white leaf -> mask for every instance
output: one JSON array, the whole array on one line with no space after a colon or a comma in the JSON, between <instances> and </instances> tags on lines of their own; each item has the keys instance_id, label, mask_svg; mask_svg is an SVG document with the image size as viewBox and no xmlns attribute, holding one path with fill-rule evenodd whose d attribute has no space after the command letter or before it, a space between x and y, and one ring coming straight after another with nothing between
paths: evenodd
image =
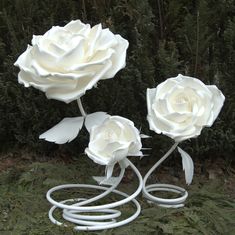
<instances>
[{"instance_id":1,"label":"white leaf","mask_svg":"<svg viewBox=\"0 0 235 235\"><path fill-rule=\"evenodd\" d=\"M140 161L143 157L147 157L151 155L149 154L143 154L143 156L140 156Z\"/></svg>"},{"instance_id":2,"label":"white leaf","mask_svg":"<svg viewBox=\"0 0 235 235\"><path fill-rule=\"evenodd\" d=\"M152 148L141 148L141 150L152 150Z\"/></svg>"},{"instance_id":3,"label":"white leaf","mask_svg":"<svg viewBox=\"0 0 235 235\"><path fill-rule=\"evenodd\" d=\"M67 142L70 142L77 137L78 134L83 125L84 119L84 117L74 117L70 118L65 118L56 125L44 133L39 136L39 139L44 139L50 142L54 142L57 144L63 144Z\"/></svg>"},{"instance_id":4,"label":"white leaf","mask_svg":"<svg viewBox=\"0 0 235 235\"><path fill-rule=\"evenodd\" d=\"M106 179L108 179L112 176L114 165L115 164L109 164L111 165L107 165L105 170L106 174Z\"/></svg>"},{"instance_id":5,"label":"white leaf","mask_svg":"<svg viewBox=\"0 0 235 235\"><path fill-rule=\"evenodd\" d=\"M92 126L97 125L98 125L102 124L105 119L111 115L106 114L108 113L102 112L97 112L90 114L86 116L85 122L85 126L89 133L90 131L92 127Z\"/></svg>"},{"instance_id":6,"label":"white leaf","mask_svg":"<svg viewBox=\"0 0 235 235\"><path fill-rule=\"evenodd\" d=\"M103 185L108 185L112 186L117 184L119 180L119 177L111 177L108 179L105 177L93 176L93 178L98 184Z\"/></svg>"},{"instance_id":7,"label":"white leaf","mask_svg":"<svg viewBox=\"0 0 235 235\"><path fill-rule=\"evenodd\" d=\"M128 156L138 156L142 157L144 154L140 151L139 151L135 153L129 153Z\"/></svg>"},{"instance_id":8,"label":"white leaf","mask_svg":"<svg viewBox=\"0 0 235 235\"><path fill-rule=\"evenodd\" d=\"M144 134L140 134L140 137L143 138L150 138L152 137Z\"/></svg>"},{"instance_id":9,"label":"white leaf","mask_svg":"<svg viewBox=\"0 0 235 235\"><path fill-rule=\"evenodd\" d=\"M185 176L186 182L188 185L191 184L193 178L194 172L194 166L193 161L189 155L190 154L188 154L180 148L178 146L178 150L181 155L182 159L183 170L185 171Z\"/></svg>"}]
</instances>

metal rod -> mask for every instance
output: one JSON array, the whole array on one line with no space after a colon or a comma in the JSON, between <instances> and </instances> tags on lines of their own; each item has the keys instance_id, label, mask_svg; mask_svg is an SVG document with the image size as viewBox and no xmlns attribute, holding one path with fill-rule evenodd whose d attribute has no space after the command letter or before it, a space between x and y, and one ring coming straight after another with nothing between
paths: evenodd
<instances>
[{"instance_id":1,"label":"metal rod","mask_svg":"<svg viewBox=\"0 0 235 235\"><path fill-rule=\"evenodd\" d=\"M166 160L169 155L174 151L178 144L178 142L176 142L160 160L156 162L154 166L148 171L143 180L143 189L142 189L144 197L149 201L154 202L160 206L164 207L173 208L177 208L182 207L184 206L184 202L188 196L188 192L184 189L180 187L174 185L168 184L151 184L146 186L146 183L149 177L152 173L162 162ZM162 198L151 195L150 192L155 192L157 191L162 191L173 192L181 195L180 197L172 199Z\"/></svg>"},{"instance_id":2,"label":"metal rod","mask_svg":"<svg viewBox=\"0 0 235 235\"><path fill-rule=\"evenodd\" d=\"M87 115L83 107L81 100L81 98L78 98L77 101L78 106L81 113L83 117L87 117L85 116Z\"/></svg>"}]
</instances>

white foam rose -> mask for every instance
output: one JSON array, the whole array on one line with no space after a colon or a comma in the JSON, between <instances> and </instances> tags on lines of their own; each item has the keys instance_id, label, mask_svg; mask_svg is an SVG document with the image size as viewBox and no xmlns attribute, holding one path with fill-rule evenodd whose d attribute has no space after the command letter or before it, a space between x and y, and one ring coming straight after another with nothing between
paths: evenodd
<instances>
[{"instance_id":1,"label":"white foam rose","mask_svg":"<svg viewBox=\"0 0 235 235\"><path fill-rule=\"evenodd\" d=\"M86 91L90 89L101 79L106 79L114 77L117 72L125 66L126 56L126 51L128 47L128 41L124 39L119 35L115 35L108 29L102 29L101 23L93 27L88 24L84 24L80 20L76 20L69 23L63 27L56 26L52 28L43 35L33 36L32 45L28 45L28 47L24 53L20 55L14 65L18 66L20 69L18 76L18 81L26 87L32 86L46 93L47 98L59 100L68 103L82 96Z\"/></svg>"},{"instance_id":2,"label":"white foam rose","mask_svg":"<svg viewBox=\"0 0 235 235\"><path fill-rule=\"evenodd\" d=\"M214 85L206 85L198 79L179 74L177 77L170 78L153 89L147 89L147 103L148 113L147 117L151 130L152 130L159 134L161 133L170 137L178 142L200 135L202 128L206 126L210 127L217 117L223 105L225 98L221 91Z\"/></svg>"},{"instance_id":3,"label":"white foam rose","mask_svg":"<svg viewBox=\"0 0 235 235\"><path fill-rule=\"evenodd\" d=\"M122 164L124 159L128 156L143 156L142 152L140 151L142 147L140 134L137 128L135 127L133 122L128 119L118 116L108 116L101 124L92 126L90 130L90 139L89 143L88 148L85 149L85 153L95 162L99 164L107 166L107 177L111 177L113 166L118 162Z\"/></svg>"}]
</instances>

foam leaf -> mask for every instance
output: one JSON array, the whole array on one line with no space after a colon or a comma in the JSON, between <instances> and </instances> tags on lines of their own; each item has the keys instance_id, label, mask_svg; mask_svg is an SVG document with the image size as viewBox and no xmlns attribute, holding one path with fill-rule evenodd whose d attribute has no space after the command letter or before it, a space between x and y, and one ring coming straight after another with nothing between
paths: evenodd
<instances>
[{"instance_id":1,"label":"foam leaf","mask_svg":"<svg viewBox=\"0 0 235 235\"><path fill-rule=\"evenodd\" d=\"M71 118L65 118L56 125L44 133L39 136L39 139L45 139L45 140L50 142L54 142L57 144L63 144L67 142L71 142L72 140L76 138L83 125L84 119L84 117L73 117Z\"/></svg>"},{"instance_id":2,"label":"foam leaf","mask_svg":"<svg viewBox=\"0 0 235 235\"><path fill-rule=\"evenodd\" d=\"M86 116L85 122L85 126L89 133L90 131L92 127L92 126L97 125L98 125L102 124L105 119L111 115L106 114L108 113L102 112L97 112L90 114Z\"/></svg>"},{"instance_id":3,"label":"foam leaf","mask_svg":"<svg viewBox=\"0 0 235 235\"><path fill-rule=\"evenodd\" d=\"M193 161L189 155L189 154L184 151L180 148L178 146L178 150L181 155L182 159L183 170L185 171L185 176L186 182L188 185L191 184L193 178L194 172L194 166Z\"/></svg>"},{"instance_id":4,"label":"foam leaf","mask_svg":"<svg viewBox=\"0 0 235 235\"><path fill-rule=\"evenodd\" d=\"M141 157L145 155L140 151L139 151L135 153L131 153L127 155L129 156L137 156Z\"/></svg>"},{"instance_id":5,"label":"foam leaf","mask_svg":"<svg viewBox=\"0 0 235 235\"><path fill-rule=\"evenodd\" d=\"M150 138L152 137L144 134L140 134L140 137L144 139L145 138Z\"/></svg>"},{"instance_id":6,"label":"foam leaf","mask_svg":"<svg viewBox=\"0 0 235 235\"><path fill-rule=\"evenodd\" d=\"M93 178L98 184L103 185L107 185L112 186L117 184L119 180L119 177L111 177L107 179L107 178L106 176L102 177L98 176L93 176Z\"/></svg>"},{"instance_id":7,"label":"foam leaf","mask_svg":"<svg viewBox=\"0 0 235 235\"><path fill-rule=\"evenodd\" d=\"M109 164L111 165L107 165L105 170L106 172L106 179L108 179L112 176L114 165L115 164Z\"/></svg>"}]
</instances>

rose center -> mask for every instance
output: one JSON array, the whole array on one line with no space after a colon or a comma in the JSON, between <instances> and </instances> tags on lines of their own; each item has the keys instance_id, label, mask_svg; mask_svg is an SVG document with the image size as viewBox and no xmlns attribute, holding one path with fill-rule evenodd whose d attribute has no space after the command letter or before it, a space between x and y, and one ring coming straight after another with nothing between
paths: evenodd
<instances>
[{"instance_id":1,"label":"rose center","mask_svg":"<svg viewBox=\"0 0 235 235\"><path fill-rule=\"evenodd\" d=\"M175 103L177 104L188 103L188 98L182 95L178 95L180 96L176 97Z\"/></svg>"},{"instance_id":2,"label":"rose center","mask_svg":"<svg viewBox=\"0 0 235 235\"><path fill-rule=\"evenodd\" d=\"M173 105L176 111L185 111L190 112L192 109L191 103L189 97L184 94L178 94L180 95L176 96L173 103L174 103Z\"/></svg>"},{"instance_id":3,"label":"rose center","mask_svg":"<svg viewBox=\"0 0 235 235\"><path fill-rule=\"evenodd\" d=\"M116 133L111 130L106 130L104 134L104 138L105 140L114 141L118 138L117 137Z\"/></svg>"}]
</instances>

